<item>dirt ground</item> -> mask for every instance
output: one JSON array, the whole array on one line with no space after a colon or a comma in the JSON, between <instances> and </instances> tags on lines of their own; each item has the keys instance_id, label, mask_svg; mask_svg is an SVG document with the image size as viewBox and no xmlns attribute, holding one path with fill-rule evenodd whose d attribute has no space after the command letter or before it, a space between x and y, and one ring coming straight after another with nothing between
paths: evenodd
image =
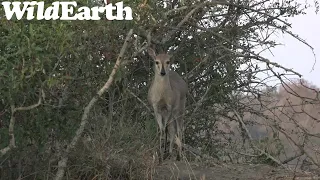
<instances>
[{"instance_id":1,"label":"dirt ground","mask_svg":"<svg viewBox=\"0 0 320 180\"><path fill-rule=\"evenodd\" d=\"M157 167L155 171L154 180L260 180L264 179L275 180L308 180L315 179L320 180L320 175L315 175L310 173L302 172L295 172L281 168L272 167L267 165L240 164L216 165L209 167L206 165L200 165L200 163L177 162L167 161Z\"/></svg>"}]
</instances>

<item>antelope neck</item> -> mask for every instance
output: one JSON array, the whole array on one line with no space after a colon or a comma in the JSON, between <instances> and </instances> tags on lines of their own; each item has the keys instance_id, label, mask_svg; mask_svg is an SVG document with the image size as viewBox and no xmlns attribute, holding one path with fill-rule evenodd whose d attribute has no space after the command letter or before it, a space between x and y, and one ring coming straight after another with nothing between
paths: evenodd
<instances>
[{"instance_id":1,"label":"antelope neck","mask_svg":"<svg viewBox=\"0 0 320 180\"><path fill-rule=\"evenodd\" d=\"M170 87L171 87L170 85L169 76L169 72L166 72L166 75L162 76L158 74L155 75L155 83L156 81L157 85L161 85L163 87L167 85Z\"/></svg>"}]
</instances>

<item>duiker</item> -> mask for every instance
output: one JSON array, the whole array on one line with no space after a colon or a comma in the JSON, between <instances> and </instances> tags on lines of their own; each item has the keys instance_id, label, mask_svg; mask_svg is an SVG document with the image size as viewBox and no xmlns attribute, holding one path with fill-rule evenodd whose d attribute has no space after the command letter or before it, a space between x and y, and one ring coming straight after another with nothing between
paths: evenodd
<instances>
[{"instance_id":1,"label":"duiker","mask_svg":"<svg viewBox=\"0 0 320 180\"><path fill-rule=\"evenodd\" d=\"M174 141L177 144L178 148L177 160L180 160L182 151L182 141L184 129L184 117L185 110L186 96L188 89L186 82L181 78L177 72L170 70L170 60L171 56L167 54L160 54L156 55L155 51L149 47L148 54L154 59L154 78L148 92L148 101L152 106L154 110L154 115L159 127L160 133L160 164L163 160L163 155L167 148L167 135L169 135L169 155L172 155L173 145ZM162 139L165 139L164 144L164 152L162 146Z\"/></svg>"}]
</instances>

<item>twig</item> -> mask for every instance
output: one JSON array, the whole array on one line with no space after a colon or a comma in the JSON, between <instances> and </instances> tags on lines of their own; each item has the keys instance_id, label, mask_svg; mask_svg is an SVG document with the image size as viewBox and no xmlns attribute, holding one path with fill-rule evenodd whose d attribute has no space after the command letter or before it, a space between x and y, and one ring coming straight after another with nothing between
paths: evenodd
<instances>
[{"instance_id":1,"label":"twig","mask_svg":"<svg viewBox=\"0 0 320 180\"><path fill-rule=\"evenodd\" d=\"M124 43L117 59L113 69L107 81L102 88L98 91L97 95L93 97L89 103L85 108L82 116L80 126L77 130L76 133L71 142L68 146L65 153L63 155L58 163L58 170L54 179L56 180L60 180L63 178L67 164L68 160L68 155L70 152L75 146L84 130L85 127L88 121L88 116L91 109L98 99L98 98L102 96L102 95L111 85L118 68L120 67L123 57L128 45L129 40L133 33L133 29L130 29L127 35Z\"/></svg>"},{"instance_id":2,"label":"twig","mask_svg":"<svg viewBox=\"0 0 320 180\"><path fill-rule=\"evenodd\" d=\"M206 97L209 92L209 90L210 90L212 85L209 85L209 87L207 87L207 89L204 94L201 98L196 104L196 106L194 110L193 109L192 114L194 114L202 104L204 101Z\"/></svg>"},{"instance_id":3,"label":"twig","mask_svg":"<svg viewBox=\"0 0 320 180\"><path fill-rule=\"evenodd\" d=\"M188 6L181 6L183 7L172 9L170 10L165 13L165 17L166 17L170 14L174 12L182 11L183 10L188 9Z\"/></svg>"},{"instance_id":4,"label":"twig","mask_svg":"<svg viewBox=\"0 0 320 180\"><path fill-rule=\"evenodd\" d=\"M293 33L288 30L283 29L283 31L284 31L290 35L294 38L306 45L311 49L314 59L314 63L310 72L312 72L314 69L315 65L317 61L316 55L314 51L314 48L308 43L297 35Z\"/></svg>"},{"instance_id":5,"label":"twig","mask_svg":"<svg viewBox=\"0 0 320 180\"><path fill-rule=\"evenodd\" d=\"M152 40L151 33L151 31L147 31L146 37L145 35L146 40L138 50L137 48L137 51L133 53L132 57L136 57L137 56L142 52L147 49L147 46L148 48L151 44Z\"/></svg>"},{"instance_id":6,"label":"twig","mask_svg":"<svg viewBox=\"0 0 320 180\"><path fill-rule=\"evenodd\" d=\"M299 76L300 77L302 77L303 76L299 73L291 69L285 68L287 67L282 66L277 63L270 61L270 60L263 57L259 55L244 48L243 48L236 44L231 42L229 39L219 34L212 31L210 31L218 37L222 39L228 41L226 42L230 43L235 46L250 54L255 55L253 56L245 55L241 53L234 51L230 50L230 49L223 46L224 49L240 57L251 58L253 58L259 61L263 62L267 64L270 64L276 67L283 69L288 72L291 72Z\"/></svg>"},{"instance_id":7,"label":"twig","mask_svg":"<svg viewBox=\"0 0 320 180\"><path fill-rule=\"evenodd\" d=\"M183 20L179 22L177 26L176 25L175 30L170 31L162 40L161 43L164 44L168 41L173 34L186 22L187 22L192 15L200 8L204 6L206 4L201 4L197 6L193 9L185 16Z\"/></svg>"},{"instance_id":8,"label":"twig","mask_svg":"<svg viewBox=\"0 0 320 180\"><path fill-rule=\"evenodd\" d=\"M303 76L299 73L291 69L285 67L275 62L270 61L270 60L263 57L259 55L244 49L243 50L248 53L253 54L253 56L245 55L241 53L233 51L227 48L223 48L226 50L232 53L233 53L239 57L242 57L255 59L259 61L263 62L267 64L270 64L278 68L280 68L288 72L290 72L299 76L300 77L301 77Z\"/></svg>"},{"instance_id":9,"label":"twig","mask_svg":"<svg viewBox=\"0 0 320 180\"><path fill-rule=\"evenodd\" d=\"M301 155L305 155L304 154L301 150L300 153L285 160L280 163L285 164L297 158L303 156Z\"/></svg>"},{"instance_id":10,"label":"twig","mask_svg":"<svg viewBox=\"0 0 320 180\"><path fill-rule=\"evenodd\" d=\"M238 57L253 58L259 61L263 62L267 64L270 64L278 68L280 68L288 72L294 73L300 77L302 77L303 76L299 73L291 69L285 67L277 63L270 61L270 60L263 57L242 47L237 44L236 44L232 42L227 38L223 36L220 34L208 29L197 26L194 26L201 30L205 31L210 32L219 38L220 38L240 49L249 54L252 54L253 56L243 54L239 52L234 51L226 47L223 46L221 47L228 51L238 56Z\"/></svg>"},{"instance_id":11,"label":"twig","mask_svg":"<svg viewBox=\"0 0 320 180\"><path fill-rule=\"evenodd\" d=\"M153 112L151 110L146 103L135 94L131 91L127 89L127 91L139 101L144 105L149 112Z\"/></svg>"}]
</instances>

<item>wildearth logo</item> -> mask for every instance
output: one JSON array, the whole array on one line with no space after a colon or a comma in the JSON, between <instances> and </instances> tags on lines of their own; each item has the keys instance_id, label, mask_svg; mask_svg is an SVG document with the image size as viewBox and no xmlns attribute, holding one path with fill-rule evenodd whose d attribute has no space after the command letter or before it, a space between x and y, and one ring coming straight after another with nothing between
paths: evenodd
<instances>
[{"instance_id":1,"label":"wildearth logo","mask_svg":"<svg viewBox=\"0 0 320 180\"><path fill-rule=\"evenodd\" d=\"M36 18L38 20L101 20L100 13L105 13L106 19L111 20L132 20L132 9L129 7L123 7L123 2L115 3L115 6L112 5L112 3L106 5L102 7L94 7L90 8L84 6L77 8L77 2L74 1L70 2L53 2L51 6L50 6L45 9L44 1L39 2L35 1L15 2L10 2L6 1L1 3L4 9L6 18L10 21L14 14L19 21L25 14L28 21ZM116 10L116 16L113 15L113 10ZM35 7L38 9L35 12ZM123 16L125 11L125 17ZM77 12L74 10L77 9Z\"/></svg>"}]
</instances>

